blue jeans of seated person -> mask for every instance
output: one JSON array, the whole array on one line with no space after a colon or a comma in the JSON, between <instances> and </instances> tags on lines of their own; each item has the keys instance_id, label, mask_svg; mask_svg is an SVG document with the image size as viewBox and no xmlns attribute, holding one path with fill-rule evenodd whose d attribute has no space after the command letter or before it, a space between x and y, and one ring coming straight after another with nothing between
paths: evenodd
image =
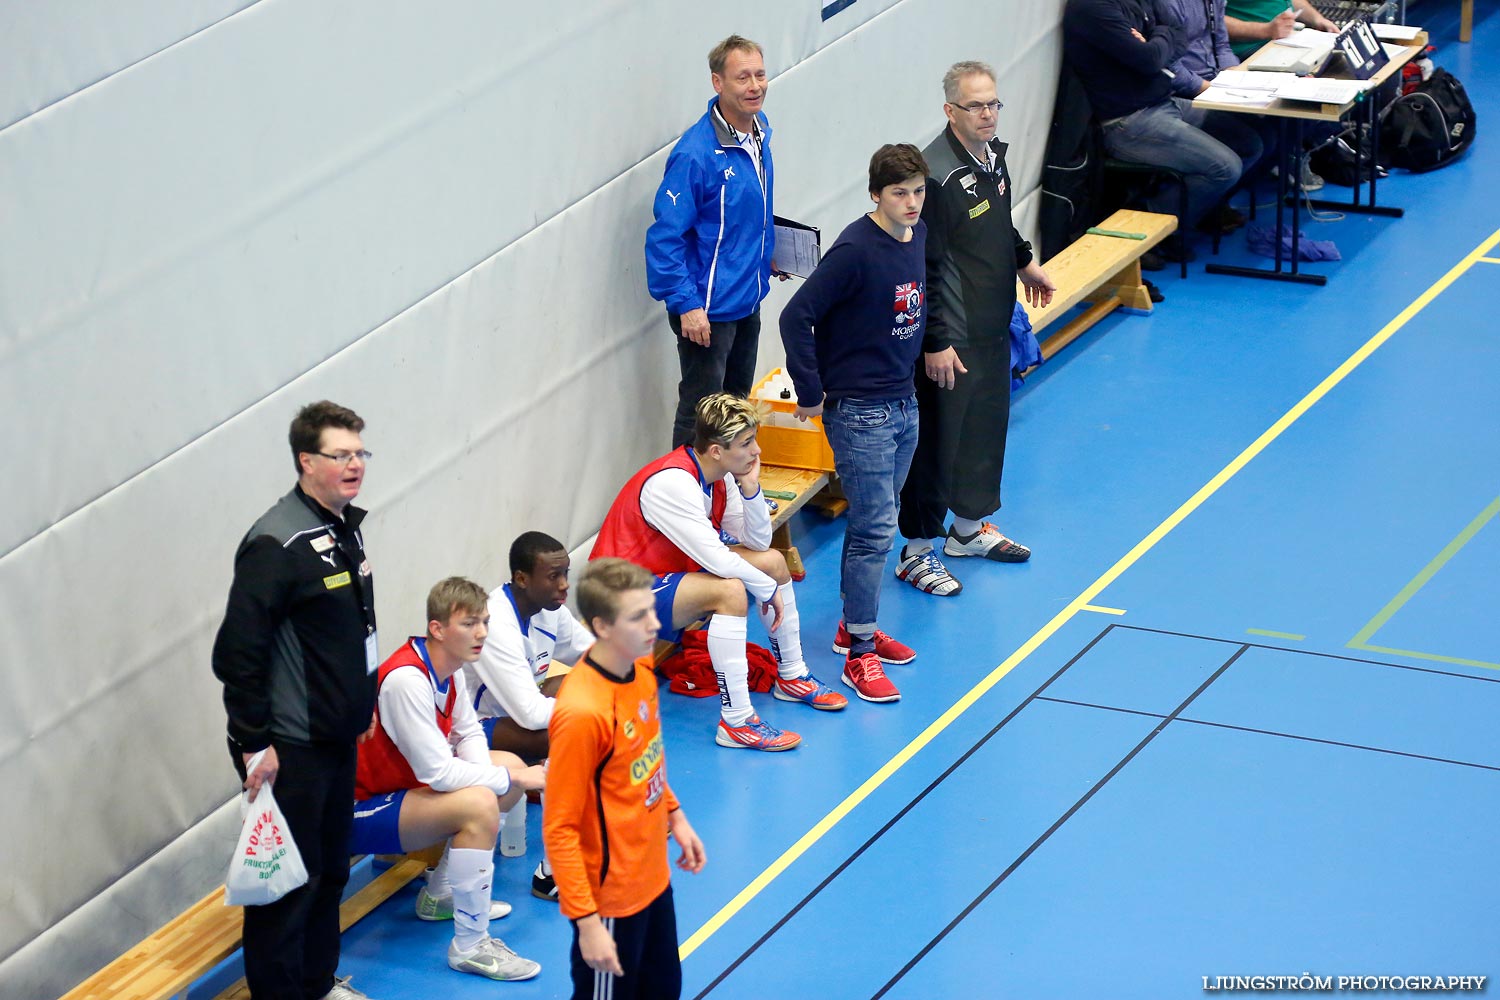
<instances>
[{"instance_id":1,"label":"blue jeans of seated person","mask_svg":"<svg viewBox=\"0 0 1500 1000\"><path fill-rule=\"evenodd\" d=\"M1176 102L1185 122L1201 130L1228 147L1241 159L1241 177L1247 176L1270 155L1274 153L1276 146L1276 126L1268 117L1198 108L1187 98L1175 97Z\"/></svg>"},{"instance_id":2,"label":"blue jeans of seated person","mask_svg":"<svg viewBox=\"0 0 1500 1000\"><path fill-rule=\"evenodd\" d=\"M849 505L842 556L841 587L845 625L852 632L864 633L873 629L877 621L880 588L897 529L900 494L917 444L919 424L916 396L891 400L840 399L827 404L823 416L824 428L834 455L835 469Z\"/></svg>"},{"instance_id":3,"label":"blue jeans of seated person","mask_svg":"<svg viewBox=\"0 0 1500 1000\"><path fill-rule=\"evenodd\" d=\"M1241 174L1241 160L1235 151L1187 121L1175 100L1169 98L1160 103L1140 110L1102 126L1104 145L1111 155L1122 160L1172 168L1184 174L1187 190L1187 219L1179 221L1183 225L1194 225L1235 183ZM1148 198L1148 210L1165 214L1175 214L1177 210L1177 192L1169 187Z\"/></svg>"}]
</instances>

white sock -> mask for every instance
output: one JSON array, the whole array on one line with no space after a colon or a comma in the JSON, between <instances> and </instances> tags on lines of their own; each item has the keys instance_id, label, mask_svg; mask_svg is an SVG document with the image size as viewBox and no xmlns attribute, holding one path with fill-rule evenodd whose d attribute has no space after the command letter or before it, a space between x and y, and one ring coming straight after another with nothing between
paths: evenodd
<instances>
[{"instance_id":1,"label":"white sock","mask_svg":"<svg viewBox=\"0 0 1500 1000\"><path fill-rule=\"evenodd\" d=\"M429 895L441 898L452 894L452 886L449 880L449 872L451 845L451 839L446 846L438 865L427 872L427 887Z\"/></svg>"},{"instance_id":2,"label":"white sock","mask_svg":"<svg viewBox=\"0 0 1500 1000\"><path fill-rule=\"evenodd\" d=\"M908 556L917 555L932 551L934 547L933 540L925 538L907 540L908 541L903 548L902 553L903 558Z\"/></svg>"},{"instance_id":3,"label":"white sock","mask_svg":"<svg viewBox=\"0 0 1500 1000\"><path fill-rule=\"evenodd\" d=\"M792 583L779 585L777 592L781 597L783 604L783 615L780 629L773 634L769 628L774 619L774 609L768 610L757 604L762 624L766 629L770 640L771 650L777 662L780 677L788 680L804 677L809 671L804 661L800 636L800 617L797 607Z\"/></svg>"},{"instance_id":4,"label":"white sock","mask_svg":"<svg viewBox=\"0 0 1500 1000\"><path fill-rule=\"evenodd\" d=\"M534 874L538 877L545 878L553 874L552 868L549 860L545 853L540 861Z\"/></svg>"},{"instance_id":5,"label":"white sock","mask_svg":"<svg viewBox=\"0 0 1500 1000\"><path fill-rule=\"evenodd\" d=\"M710 620L706 644L719 685L722 717L731 726L741 726L754 714L749 697L748 682L748 664L745 650L747 622L745 617L715 613Z\"/></svg>"},{"instance_id":6,"label":"white sock","mask_svg":"<svg viewBox=\"0 0 1500 1000\"><path fill-rule=\"evenodd\" d=\"M454 901L454 942L458 951L467 952L478 946L488 935L493 857L492 851L480 849L451 849L451 878Z\"/></svg>"},{"instance_id":7,"label":"white sock","mask_svg":"<svg viewBox=\"0 0 1500 1000\"><path fill-rule=\"evenodd\" d=\"M955 515L952 527L953 534L965 537L970 537L980 530L983 524L983 520L973 520L956 516Z\"/></svg>"}]
</instances>

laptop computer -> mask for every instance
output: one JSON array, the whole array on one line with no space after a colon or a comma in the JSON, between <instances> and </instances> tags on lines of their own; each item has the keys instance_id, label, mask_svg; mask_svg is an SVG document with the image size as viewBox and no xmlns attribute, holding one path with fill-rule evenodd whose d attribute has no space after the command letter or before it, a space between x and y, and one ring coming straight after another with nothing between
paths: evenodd
<instances>
[{"instance_id":1,"label":"laptop computer","mask_svg":"<svg viewBox=\"0 0 1500 1000\"><path fill-rule=\"evenodd\" d=\"M1328 62L1333 51L1332 47L1311 49L1277 45L1273 43L1264 47L1252 63L1247 64L1246 68L1262 71L1291 73L1295 75L1312 75L1321 71Z\"/></svg>"}]
</instances>

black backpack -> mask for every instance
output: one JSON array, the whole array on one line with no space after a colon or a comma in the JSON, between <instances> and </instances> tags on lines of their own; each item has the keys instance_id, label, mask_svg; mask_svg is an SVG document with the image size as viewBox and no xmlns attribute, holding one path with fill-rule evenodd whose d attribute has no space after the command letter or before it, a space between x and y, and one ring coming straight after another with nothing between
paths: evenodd
<instances>
[{"instance_id":1,"label":"black backpack","mask_svg":"<svg viewBox=\"0 0 1500 1000\"><path fill-rule=\"evenodd\" d=\"M1444 69L1435 69L1430 78L1409 93L1396 99L1381 113L1381 158L1388 164L1415 172L1429 171L1445 165L1459 156L1474 142L1477 116L1462 84Z\"/></svg>"}]
</instances>

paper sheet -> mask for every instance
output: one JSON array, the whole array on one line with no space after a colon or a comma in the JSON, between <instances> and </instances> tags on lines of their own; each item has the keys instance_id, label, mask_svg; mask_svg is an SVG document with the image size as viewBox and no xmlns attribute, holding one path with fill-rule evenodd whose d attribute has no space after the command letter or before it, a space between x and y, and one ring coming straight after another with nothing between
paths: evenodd
<instances>
[{"instance_id":1,"label":"paper sheet","mask_svg":"<svg viewBox=\"0 0 1500 1000\"><path fill-rule=\"evenodd\" d=\"M819 235L816 230L775 225L775 259L777 267L782 271L805 278L810 275L820 261Z\"/></svg>"},{"instance_id":2,"label":"paper sheet","mask_svg":"<svg viewBox=\"0 0 1500 1000\"><path fill-rule=\"evenodd\" d=\"M1409 25L1381 24L1377 23L1372 25L1373 30L1377 38L1387 41L1401 41L1410 42L1415 40L1417 36L1423 29L1418 26Z\"/></svg>"}]
</instances>

